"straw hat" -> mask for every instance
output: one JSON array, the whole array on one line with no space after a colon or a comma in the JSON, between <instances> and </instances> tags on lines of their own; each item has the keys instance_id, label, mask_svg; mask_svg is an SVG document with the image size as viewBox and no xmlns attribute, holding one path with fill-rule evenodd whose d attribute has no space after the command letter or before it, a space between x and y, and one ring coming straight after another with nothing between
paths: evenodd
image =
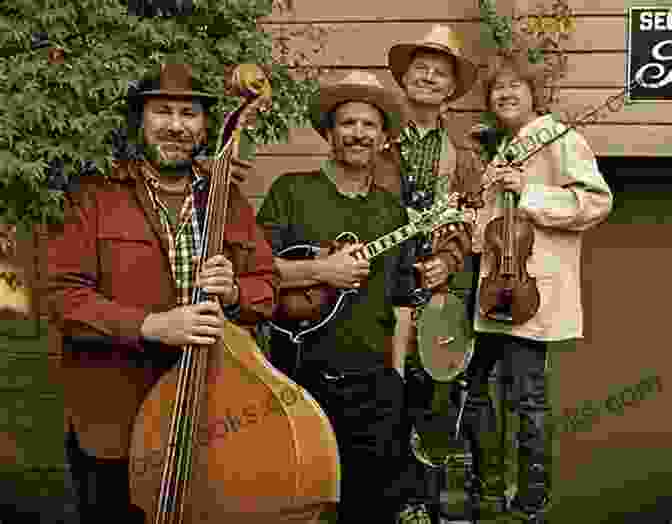
<instances>
[{"instance_id":1,"label":"straw hat","mask_svg":"<svg viewBox=\"0 0 672 524\"><path fill-rule=\"evenodd\" d=\"M323 138L327 139L327 115L339 105L346 102L365 102L377 107L385 114L388 126L387 130L391 138L398 137L402 128L406 126L408 121L408 114L405 102L395 91L384 88L376 75L362 71L354 71L338 82L322 87L318 95L310 106L310 118L313 126Z\"/></svg>"},{"instance_id":2,"label":"straw hat","mask_svg":"<svg viewBox=\"0 0 672 524\"><path fill-rule=\"evenodd\" d=\"M408 70L414 52L419 49L439 51L455 57L456 65L456 88L453 94L446 98L447 101L458 99L469 91L476 82L478 67L462 56L461 42L457 34L447 26L435 25L423 39L412 43L399 44L392 47L388 54L388 66L398 84L404 89L403 77Z\"/></svg>"}]
</instances>

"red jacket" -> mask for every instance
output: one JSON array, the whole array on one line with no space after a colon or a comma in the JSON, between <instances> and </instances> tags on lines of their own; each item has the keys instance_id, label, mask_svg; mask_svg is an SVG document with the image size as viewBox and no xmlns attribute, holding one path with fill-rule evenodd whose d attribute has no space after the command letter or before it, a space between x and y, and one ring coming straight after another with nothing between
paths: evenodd
<instances>
[{"instance_id":1,"label":"red jacket","mask_svg":"<svg viewBox=\"0 0 672 524\"><path fill-rule=\"evenodd\" d=\"M83 177L78 189L65 204L65 225L51 228L48 241L48 298L50 318L66 337L78 337L77 352L64 347L62 374L65 398L66 425L74 424L83 448L97 457L127 457L130 433L135 415L145 395L161 374L176 361L180 349L143 343L139 329L148 313L166 312L176 306L176 292L168 257L168 248L159 219L152 206L136 163L125 162L115 167L108 182L101 177ZM274 269L272 252L256 222L253 210L234 181L231 186L223 253L232 262L239 281L241 313L239 323L248 327L271 315L278 278Z\"/></svg>"}]
</instances>

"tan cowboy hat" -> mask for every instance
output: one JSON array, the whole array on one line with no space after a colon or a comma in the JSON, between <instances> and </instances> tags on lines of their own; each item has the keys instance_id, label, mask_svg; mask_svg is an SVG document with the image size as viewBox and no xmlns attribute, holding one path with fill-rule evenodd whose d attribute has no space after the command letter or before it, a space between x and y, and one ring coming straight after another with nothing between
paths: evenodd
<instances>
[{"instance_id":1,"label":"tan cowboy hat","mask_svg":"<svg viewBox=\"0 0 672 524\"><path fill-rule=\"evenodd\" d=\"M322 87L318 95L313 101L310 108L310 118L313 126L320 135L326 139L328 126L327 115L335 109L340 104L351 101L358 102L365 102L375 106L381 110L386 117L388 134L392 138L398 137L402 128L406 126L408 121L408 114L407 107L402 97L395 92L384 88L376 75L362 71L353 71L340 81L333 84Z\"/></svg>"},{"instance_id":2,"label":"tan cowboy hat","mask_svg":"<svg viewBox=\"0 0 672 524\"><path fill-rule=\"evenodd\" d=\"M452 95L446 98L446 101L456 100L468 92L474 84L477 77L478 67L463 57L460 38L450 27L443 25L435 25L423 39L413 43L399 44L392 47L388 54L388 66L398 84L404 89L403 77L409 68L413 54L418 49L425 49L443 52L456 58L456 88Z\"/></svg>"},{"instance_id":3,"label":"tan cowboy hat","mask_svg":"<svg viewBox=\"0 0 672 524\"><path fill-rule=\"evenodd\" d=\"M158 95L202 99L207 106L216 102L219 97L203 91L202 85L197 79L193 77L191 66L187 64L175 63L165 63L160 65L160 71L158 76L146 77L138 83L135 92L129 90L129 99L140 99L146 96L154 96Z\"/></svg>"}]
</instances>

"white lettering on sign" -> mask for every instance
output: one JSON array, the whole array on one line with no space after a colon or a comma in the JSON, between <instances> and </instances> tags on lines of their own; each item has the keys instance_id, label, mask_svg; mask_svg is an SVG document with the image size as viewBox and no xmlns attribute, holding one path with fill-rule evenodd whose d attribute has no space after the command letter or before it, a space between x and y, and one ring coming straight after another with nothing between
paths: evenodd
<instances>
[{"instance_id":1,"label":"white lettering on sign","mask_svg":"<svg viewBox=\"0 0 672 524\"><path fill-rule=\"evenodd\" d=\"M672 61L672 40L665 40L656 44L652 49L651 54L655 62L650 62L639 68L635 75L635 79L639 82L642 87L649 88L660 88L672 83L672 68L666 73L666 68L661 64L656 62L661 62ZM653 70L649 78L655 82L648 82L644 80L644 75ZM667 56L663 52L664 46L670 46ZM657 84L655 80L660 80Z\"/></svg>"},{"instance_id":2,"label":"white lettering on sign","mask_svg":"<svg viewBox=\"0 0 672 524\"><path fill-rule=\"evenodd\" d=\"M654 12L648 11L643 11L640 15L640 31L649 31L653 30L658 31L672 31L672 11L658 11Z\"/></svg>"}]
</instances>

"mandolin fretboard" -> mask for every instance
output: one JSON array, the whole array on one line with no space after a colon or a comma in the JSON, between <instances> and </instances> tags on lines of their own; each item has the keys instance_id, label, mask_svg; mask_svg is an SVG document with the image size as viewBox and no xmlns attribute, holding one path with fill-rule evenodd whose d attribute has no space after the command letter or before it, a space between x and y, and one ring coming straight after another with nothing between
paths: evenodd
<instances>
[{"instance_id":1,"label":"mandolin fretboard","mask_svg":"<svg viewBox=\"0 0 672 524\"><path fill-rule=\"evenodd\" d=\"M365 244L362 248L351 253L356 258L369 260L391 249L417 234L421 230L413 224L407 224L369 243Z\"/></svg>"}]
</instances>

